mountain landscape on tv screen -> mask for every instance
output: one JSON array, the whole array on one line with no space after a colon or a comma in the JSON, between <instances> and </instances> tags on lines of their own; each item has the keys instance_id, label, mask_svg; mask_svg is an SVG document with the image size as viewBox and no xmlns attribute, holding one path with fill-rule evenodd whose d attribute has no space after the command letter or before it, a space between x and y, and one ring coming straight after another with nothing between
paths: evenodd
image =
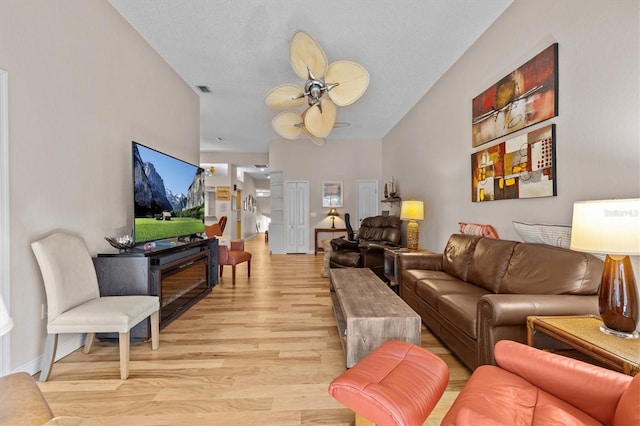
<instances>
[{"instance_id":1,"label":"mountain landscape on tv screen","mask_svg":"<svg viewBox=\"0 0 640 426\"><path fill-rule=\"evenodd\" d=\"M199 173L200 169L194 167L194 172L193 181L189 188L185 188L187 194L181 193L175 194L165 187L164 180L157 171L153 163L149 162L144 162L136 145L134 149L133 167L134 173L134 185L135 217L147 217L173 211L177 212L200 206L204 203L203 196L201 173Z\"/></svg>"}]
</instances>

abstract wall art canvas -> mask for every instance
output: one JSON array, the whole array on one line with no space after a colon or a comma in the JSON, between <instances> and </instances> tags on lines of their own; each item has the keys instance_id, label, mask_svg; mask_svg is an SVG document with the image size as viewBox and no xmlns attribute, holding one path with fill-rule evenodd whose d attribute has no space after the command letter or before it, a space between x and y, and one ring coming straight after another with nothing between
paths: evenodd
<instances>
[{"instance_id":1,"label":"abstract wall art canvas","mask_svg":"<svg viewBox=\"0 0 640 426\"><path fill-rule=\"evenodd\" d=\"M558 115L558 44L554 43L543 51L473 99L472 104L472 146L477 147L485 143L543 121Z\"/></svg>"},{"instance_id":2,"label":"abstract wall art canvas","mask_svg":"<svg viewBox=\"0 0 640 426\"><path fill-rule=\"evenodd\" d=\"M471 155L472 183L472 202L480 202L509 199L545 197L557 195L557 184L555 166L555 123L514 137L479 151Z\"/></svg>"}]
</instances>

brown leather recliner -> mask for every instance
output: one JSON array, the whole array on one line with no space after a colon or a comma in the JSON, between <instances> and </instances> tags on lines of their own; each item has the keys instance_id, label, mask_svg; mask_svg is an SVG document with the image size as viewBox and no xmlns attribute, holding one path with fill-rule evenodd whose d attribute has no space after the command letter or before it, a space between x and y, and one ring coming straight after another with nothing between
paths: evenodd
<instances>
[{"instance_id":1,"label":"brown leather recliner","mask_svg":"<svg viewBox=\"0 0 640 426\"><path fill-rule=\"evenodd\" d=\"M355 241L351 241L341 238L331 239L332 253L330 259L330 268L342 268L349 267L370 269L384 281L384 247L398 247L400 243L402 222L398 216L375 216L363 219L355 236Z\"/></svg>"}]
</instances>

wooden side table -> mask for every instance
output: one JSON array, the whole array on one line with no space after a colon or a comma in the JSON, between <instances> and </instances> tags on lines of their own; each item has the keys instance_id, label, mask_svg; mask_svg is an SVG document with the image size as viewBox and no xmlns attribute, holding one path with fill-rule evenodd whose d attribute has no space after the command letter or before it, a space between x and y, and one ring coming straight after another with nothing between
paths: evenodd
<instances>
[{"instance_id":1,"label":"wooden side table","mask_svg":"<svg viewBox=\"0 0 640 426\"><path fill-rule=\"evenodd\" d=\"M430 251L422 249L416 250L410 250L407 248L396 248L386 247L384 250L384 275L389 281L389 286L399 295L399 280L397 264L399 255L405 253L426 253Z\"/></svg>"},{"instance_id":2,"label":"wooden side table","mask_svg":"<svg viewBox=\"0 0 640 426\"><path fill-rule=\"evenodd\" d=\"M527 325L528 331L527 342L529 346L534 346L534 339L536 332L545 335L572 348L612 369L634 376L640 372L640 339L626 339L605 334L598 330L602 322L597 316L590 315L586 316L527 316Z\"/></svg>"},{"instance_id":3,"label":"wooden side table","mask_svg":"<svg viewBox=\"0 0 640 426\"><path fill-rule=\"evenodd\" d=\"M314 239L314 255L318 255L318 252L323 252L324 248L319 244L318 237L318 233L331 233L333 239L336 233L347 234L347 228L315 228Z\"/></svg>"}]
</instances>

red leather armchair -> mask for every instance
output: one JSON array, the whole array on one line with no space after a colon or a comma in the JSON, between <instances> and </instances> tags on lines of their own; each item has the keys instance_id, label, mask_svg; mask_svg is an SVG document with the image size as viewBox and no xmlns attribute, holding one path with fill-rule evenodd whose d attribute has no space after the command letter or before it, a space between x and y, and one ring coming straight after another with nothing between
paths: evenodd
<instances>
[{"instance_id":1,"label":"red leather armchair","mask_svg":"<svg viewBox=\"0 0 640 426\"><path fill-rule=\"evenodd\" d=\"M508 425L540 425L563 424L588 425L594 424L617 425L640 425L640 375L632 377L559 355L539 350L513 341L504 340L498 342L495 347L496 366L484 365L476 369L442 421L441 425L499 424Z\"/></svg>"}]
</instances>

